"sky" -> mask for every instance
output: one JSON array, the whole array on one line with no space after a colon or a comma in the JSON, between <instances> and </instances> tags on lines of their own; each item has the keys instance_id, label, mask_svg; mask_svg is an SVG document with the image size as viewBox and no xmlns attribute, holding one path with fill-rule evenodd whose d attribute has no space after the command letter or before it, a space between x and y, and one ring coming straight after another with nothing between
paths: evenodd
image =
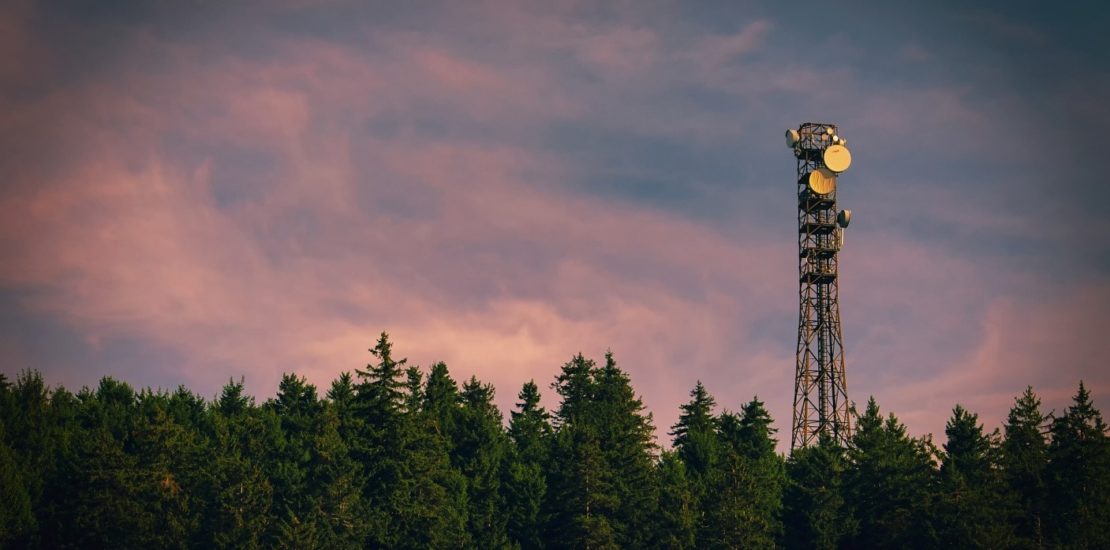
<instances>
[{"instance_id":1,"label":"sky","mask_svg":"<svg viewBox=\"0 0 1110 550\"><path fill-rule=\"evenodd\" d=\"M758 395L776 420L780 440L789 441L798 310L795 162L782 133L804 122L836 122L855 159L839 183L839 203L855 213L840 260L840 292L849 397L861 405L871 396L918 435L933 433L939 442L955 403L977 412L988 429L1000 426L1015 397L1031 384L1049 410L1062 411L1083 379L1103 411L1110 407L1105 330L1110 329L1110 226L1101 189L1110 116L1110 49L1104 35L1110 13L1097 2L1008 2L1002 10L962 3L548 2L385 2L298 0L255 2L13 2L0 6L0 372L11 379L28 367L72 391L110 375L144 388L189 387L207 398L240 376L260 402L274 395L281 373L297 372L323 391L339 373L365 367L375 336L388 330L397 354L424 368L442 359L459 382L473 375L494 385L506 417L523 382L537 381L550 408L558 404L549 386L563 363L579 352L600 361L610 348L652 414L662 445L697 379L730 411Z\"/></svg>"}]
</instances>

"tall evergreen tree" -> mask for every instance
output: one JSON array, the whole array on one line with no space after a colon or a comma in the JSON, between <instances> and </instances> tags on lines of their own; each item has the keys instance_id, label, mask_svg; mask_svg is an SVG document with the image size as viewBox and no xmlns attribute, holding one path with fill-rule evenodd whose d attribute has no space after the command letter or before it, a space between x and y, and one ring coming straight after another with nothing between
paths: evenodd
<instances>
[{"instance_id":1,"label":"tall evergreen tree","mask_svg":"<svg viewBox=\"0 0 1110 550\"><path fill-rule=\"evenodd\" d=\"M1046 420L1040 409L1040 400L1033 391L1032 387L1027 387L1023 394L1017 398L1009 413L1004 430L1005 437L1001 447L1001 469L1003 477L1017 508L1017 512L1011 515L1016 539L1015 546L1025 548L1041 548L1045 547L1044 526L1046 489L1045 478L1048 461L1047 446L1043 430Z\"/></svg>"},{"instance_id":2,"label":"tall evergreen tree","mask_svg":"<svg viewBox=\"0 0 1110 550\"><path fill-rule=\"evenodd\" d=\"M409 401L405 391L405 359L395 360L387 333L383 332L371 352L378 362L357 373L361 380L356 389L356 410L365 425L365 442L356 456L368 466L364 495L368 510L368 545L401 548L452 547L466 545L468 540L465 528L465 480L451 467L447 452L439 440L429 437L430 426L425 415L407 413L405 405Z\"/></svg>"},{"instance_id":3,"label":"tall evergreen tree","mask_svg":"<svg viewBox=\"0 0 1110 550\"><path fill-rule=\"evenodd\" d=\"M690 394L691 400L680 407L682 411L678 421L672 428L670 433L673 437L673 445L678 455L685 464L687 473L696 479L705 475L712 467L717 454L717 421L713 411L716 403L699 379Z\"/></svg>"},{"instance_id":4,"label":"tall evergreen tree","mask_svg":"<svg viewBox=\"0 0 1110 550\"><path fill-rule=\"evenodd\" d=\"M781 532L782 490L785 479L784 460L774 451L776 443L770 415L758 399L754 399L743 407L741 415L726 413L719 418L719 459L709 478L711 493L707 498L707 525L703 528L700 541L713 548L773 547Z\"/></svg>"},{"instance_id":5,"label":"tall evergreen tree","mask_svg":"<svg viewBox=\"0 0 1110 550\"><path fill-rule=\"evenodd\" d=\"M1094 407L1087 389L1082 381L1070 407L1050 424L1051 442L1048 449L1048 518L1046 534L1053 544L1069 548L1110 548L1110 441L1107 436L1107 427L1098 410Z\"/></svg>"},{"instance_id":6,"label":"tall evergreen tree","mask_svg":"<svg viewBox=\"0 0 1110 550\"><path fill-rule=\"evenodd\" d=\"M244 394L244 384L242 379L238 382L230 380L214 403L209 420L215 455L210 466L212 476L207 497L211 508L202 530L211 536L209 546L220 548L261 548L271 546L273 536L277 534L278 521L273 505L273 487L268 472L275 447L284 446L284 438L280 428L280 422L271 410L268 415L255 406L253 398Z\"/></svg>"},{"instance_id":7,"label":"tall evergreen tree","mask_svg":"<svg viewBox=\"0 0 1110 550\"><path fill-rule=\"evenodd\" d=\"M274 491L274 516L286 518L287 527L283 532L298 535L302 544L307 532L316 532L308 519L312 505L305 496L309 491L307 484L309 473L309 465L312 458L313 431L322 407L316 393L316 388L304 379L293 374L284 374L279 384L277 396L265 405L279 418L285 441L280 453L272 461L270 476Z\"/></svg>"},{"instance_id":8,"label":"tall evergreen tree","mask_svg":"<svg viewBox=\"0 0 1110 550\"><path fill-rule=\"evenodd\" d=\"M544 472L548 461L548 449L551 442L552 430L547 412L540 404L541 397L537 386L532 380L522 386L516 411L511 412L509 435L513 443L504 488L507 523L506 527L511 541L524 549L543 548L544 517L541 512L547 488Z\"/></svg>"},{"instance_id":9,"label":"tall evergreen tree","mask_svg":"<svg viewBox=\"0 0 1110 550\"><path fill-rule=\"evenodd\" d=\"M563 399L556 413L557 431L552 440L547 481L548 486L545 513L548 517L545 536L549 546L557 548L619 548L612 518L619 503L613 491L613 473L603 453L596 414L597 410L595 399L597 393L596 364L579 353L564 365L552 386Z\"/></svg>"},{"instance_id":10,"label":"tall evergreen tree","mask_svg":"<svg viewBox=\"0 0 1110 550\"><path fill-rule=\"evenodd\" d=\"M859 523L858 531L846 544L852 547L869 548L926 548L935 546L934 529L927 519L930 496L935 490L936 475L930 446L926 441L909 438L904 427L892 413L884 420L875 401L871 397L864 415L858 418L848 453L850 465L845 477L845 492L848 503Z\"/></svg>"},{"instance_id":11,"label":"tall evergreen tree","mask_svg":"<svg viewBox=\"0 0 1110 550\"><path fill-rule=\"evenodd\" d=\"M629 376L618 367L611 351L606 353L604 366L596 371L596 392L592 403L597 409L593 415L599 431L599 440L603 455L613 476L613 492L618 504L611 522L619 545L623 547L645 547L650 543L651 531L647 528L654 514L658 499L654 462L657 447L654 441L654 428L651 414L646 412L641 399L635 395Z\"/></svg>"},{"instance_id":12,"label":"tall evergreen tree","mask_svg":"<svg viewBox=\"0 0 1110 550\"><path fill-rule=\"evenodd\" d=\"M787 548L832 550L841 547L842 543L854 533L856 523L846 504L844 494L844 478L847 467L844 449L831 438L821 437L816 445L795 449L786 464L788 480L783 492L784 522L783 545Z\"/></svg>"},{"instance_id":13,"label":"tall evergreen tree","mask_svg":"<svg viewBox=\"0 0 1110 550\"><path fill-rule=\"evenodd\" d=\"M36 521L32 512L31 501L24 480L24 475L17 459L16 454L4 437L4 424L0 418L0 495L3 495L4 504L0 506L0 547L7 547L15 541L28 536L36 527Z\"/></svg>"},{"instance_id":14,"label":"tall evergreen tree","mask_svg":"<svg viewBox=\"0 0 1110 550\"><path fill-rule=\"evenodd\" d=\"M322 412L317 416L313 431L308 486L312 488L312 496L310 517L315 517L319 526L318 539L321 545L326 548L348 549L361 548L368 528L364 515L362 470L351 455L347 440L342 435L342 421L339 408L332 402L326 404Z\"/></svg>"},{"instance_id":15,"label":"tall evergreen tree","mask_svg":"<svg viewBox=\"0 0 1110 550\"><path fill-rule=\"evenodd\" d=\"M422 407L432 424L432 429L443 438L449 450L453 449L456 427L461 403L457 384L451 376L445 363L439 362L432 366L431 371L427 379L423 396L424 400Z\"/></svg>"},{"instance_id":16,"label":"tall evergreen tree","mask_svg":"<svg viewBox=\"0 0 1110 550\"><path fill-rule=\"evenodd\" d=\"M983 433L982 425L978 423L978 416L957 405L946 427L946 440L940 471L940 493L934 505L934 522L940 543L946 547L975 548L1011 547L1015 543L1008 519L1012 512L1003 496L1002 485L997 468L997 438Z\"/></svg>"},{"instance_id":17,"label":"tall evergreen tree","mask_svg":"<svg viewBox=\"0 0 1110 550\"><path fill-rule=\"evenodd\" d=\"M502 415L493 403L494 391L491 385L483 384L473 376L463 386L461 394L462 406L457 424L452 462L467 479L468 527L473 544L482 548L501 548L509 545L501 488L501 481L504 475L511 443L502 426Z\"/></svg>"},{"instance_id":18,"label":"tall evergreen tree","mask_svg":"<svg viewBox=\"0 0 1110 550\"><path fill-rule=\"evenodd\" d=\"M696 536L699 517L698 503L687 473L685 462L673 452L663 452L656 470L658 476L659 498L656 517L651 525L653 533L652 547L676 550L695 548Z\"/></svg>"},{"instance_id":19,"label":"tall evergreen tree","mask_svg":"<svg viewBox=\"0 0 1110 550\"><path fill-rule=\"evenodd\" d=\"M549 474L548 509L549 519L545 536L547 548L567 548L620 549L612 520L619 503L614 493L612 473L605 461L595 428L586 422L561 425L553 440Z\"/></svg>"}]
</instances>

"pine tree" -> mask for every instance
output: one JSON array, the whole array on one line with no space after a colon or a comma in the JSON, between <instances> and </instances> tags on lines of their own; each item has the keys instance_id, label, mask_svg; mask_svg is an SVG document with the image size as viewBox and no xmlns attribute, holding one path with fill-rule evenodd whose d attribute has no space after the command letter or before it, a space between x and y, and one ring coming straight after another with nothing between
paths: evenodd
<instances>
[{"instance_id":1,"label":"pine tree","mask_svg":"<svg viewBox=\"0 0 1110 550\"><path fill-rule=\"evenodd\" d=\"M770 547L774 545L781 532L782 487L785 481L784 460L774 451L776 443L770 415L758 399L754 399L743 407L740 416L729 413L722 414L718 422L718 466L712 470L709 479L710 493L707 498L707 525L703 527L700 542L714 548Z\"/></svg>"},{"instance_id":2,"label":"pine tree","mask_svg":"<svg viewBox=\"0 0 1110 550\"><path fill-rule=\"evenodd\" d=\"M441 361L432 366L424 388L422 409L428 417L433 429L444 441L449 451L453 449L457 421L461 404L457 384L450 375L446 364Z\"/></svg>"},{"instance_id":3,"label":"pine tree","mask_svg":"<svg viewBox=\"0 0 1110 550\"><path fill-rule=\"evenodd\" d=\"M783 492L784 522L783 546L787 548L832 550L841 547L843 541L854 533L856 524L847 507L844 495L844 477L847 466L844 449L831 438L821 437L816 445L795 449L786 464L788 480Z\"/></svg>"},{"instance_id":4,"label":"pine tree","mask_svg":"<svg viewBox=\"0 0 1110 550\"><path fill-rule=\"evenodd\" d=\"M323 547L345 549L361 548L368 529L364 516L362 478L361 469L352 457L347 443L341 434L343 421L340 417L340 409L333 401L326 404L314 423L308 479L308 486L312 488L312 509L310 513L318 518L317 523L323 525L318 535Z\"/></svg>"},{"instance_id":5,"label":"pine tree","mask_svg":"<svg viewBox=\"0 0 1110 550\"><path fill-rule=\"evenodd\" d=\"M549 518L545 537L548 548L571 548L620 549L611 520L618 505L612 486L612 473L605 462L595 429L587 422L561 425L553 440L549 473L548 510Z\"/></svg>"},{"instance_id":6,"label":"pine tree","mask_svg":"<svg viewBox=\"0 0 1110 550\"><path fill-rule=\"evenodd\" d=\"M712 467L717 454L716 418L713 410L716 403L699 379L690 394L691 401L680 406L682 412L677 423L672 427L673 445L686 467L687 473L696 479L705 475Z\"/></svg>"},{"instance_id":7,"label":"pine tree","mask_svg":"<svg viewBox=\"0 0 1110 550\"><path fill-rule=\"evenodd\" d=\"M588 416L594 395L596 391L596 382L594 377L596 364L593 360L587 359L580 352L569 362L564 364L552 387L562 399L555 416L557 425L571 424L577 421L587 423L591 420Z\"/></svg>"},{"instance_id":8,"label":"pine tree","mask_svg":"<svg viewBox=\"0 0 1110 550\"><path fill-rule=\"evenodd\" d=\"M654 428L651 414L646 412L641 399L635 395L629 376L618 367L612 353L607 351L605 365L595 373L596 387L593 404L597 411L591 416L596 422L602 453L612 474L612 491L618 503L610 522L620 546L634 548L648 546L652 533L648 527L658 501L657 479L654 472L654 456L657 450L654 440Z\"/></svg>"},{"instance_id":9,"label":"pine tree","mask_svg":"<svg viewBox=\"0 0 1110 550\"><path fill-rule=\"evenodd\" d=\"M3 420L6 416L0 418L0 493L4 502L0 507L0 547L7 547L15 541L28 536L36 529L36 519L32 513L31 500L25 484L23 471L18 462L17 456L7 440ZM0 395L7 397L7 391L2 379L0 379ZM5 414L10 410L5 407Z\"/></svg>"},{"instance_id":10,"label":"pine tree","mask_svg":"<svg viewBox=\"0 0 1110 550\"><path fill-rule=\"evenodd\" d=\"M1011 515L1016 538L1015 546L1026 548L1041 548L1045 547L1044 526L1046 489L1045 482L1046 470L1048 462L1047 445L1043 431L1046 420L1040 409L1040 400L1033 391L1032 387L1027 387L1023 395L1017 398L1009 413L1004 430L1005 437L1001 447L1001 469L1006 485L1015 501L1017 513Z\"/></svg>"},{"instance_id":11,"label":"pine tree","mask_svg":"<svg viewBox=\"0 0 1110 550\"><path fill-rule=\"evenodd\" d=\"M878 406L872 397L863 416L859 416L848 452L849 466L845 480L847 502L859 523L859 530L846 544L851 547L872 548L910 548L933 547L936 543L932 536L935 530L928 522L928 510L931 495L935 489L935 473L930 445L926 441L912 439L906 435L905 428L892 413L884 420L880 414Z\"/></svg>"},{"instance_id":12,"label":"pine tree","mask_svg":"<svg viewBox=\"0 0 1110 550\"><path fill-rule=\"evenodd\" d=\"M1051 440L1048 449L1048 521L1046 525L1046 537L1055 545L1072 548L1110 548L1110 441L1107 436L1107 427L1100 414L1091 401L1089 393L1082 382L1071 404L1062 415L1053 421L1050 428Z\"/></svg>"},{"instance_id":13,"label":"pine tree","mask_svg":"<svg viewBox=\"0 0 1110 550\"><path fill-rule=\"evenodd\" d=\"M277 534L278 523L273 511L273 486L267 473L273 456L278 447L284 447L284 439L277 416L271 411L264 411L255 406L253 398L244 394L244 384L242 379L238 382L232 380L223 388L220 396L213 404L209 420L215 454L210 463L211 481L207 494L211 509L202 530L211 537L207 545L219 548L261 548L271 546L271 538Z\"/></svg>"},{"instance_id":14,"label":"pine tree","mask_svg":"<svg viewBox=\"0 0 1110 550\"><path fill-rule=\"evenodd\" d=\"M542 540L544 529L544 519L541 512L547 488L544 470L548 460L548 449L551 439L552 430L546 410L540 404L540 393L534 381L529 381L522 388L518 396L517 410L511 413L509 435L513 443L504 488L507 522L506 529L512 542L524 549L543 548Z\"/></svg>"},{"instance_id":15,"label":"pine tree","mask_svg":"<svg viewBox=\"0 0 1110 550\"><path fill-rule=\"evenodd\" d=\"M368 545L398 548L455 547L467 544L465 479L451 466L443 440L432 437L432 426L423 412L406 412L406 403L413 403L404 390L405 359L395 360L387 333L383 332L371 352L378 362L357 373L361 380L356 389L356 412L362 418L365 434L355 457L368 466L364 496L368 511Z\"/></svg>"},{"instance_id":16,"label":"pine tree","mask_svg":"<svg viewBox=\"0 0 1110 550\"><path fill-rule=\"evenodd\" d=\"M304 379L293 374L283 374L276 398L266 404L266 408L272 411L279 419L285 442L279 455L273 458L270 475L274 491L273 516L286 518L287 527L283 532L307 533L310 527L305 524L311 510L311 504L305 496L308 492L307 480L312 446L313 429L322 407L316 393L316 388Z\"/></svg>"},{"instance_id":17,"label":"pine tree","mask_svg":"<svg viewBox=\"0 0 1110 550\"><path fill-rule=\"evenodd\" d=\"M547 482L548 488L544 514L548 516L545 538L549 546L557 548L619 548L612 518L619 503L613 491L613 472L602 452L595 399L597 393L596 364L579 353L564 365L552 386L563 399L556 413L557 429L552 441Z\"/></svg>"},{"instance_id":18,"label":"pine tree","mask_svg":"<svg viewBox=\"0 0 1110 550\"><path fill-rule=\"evenodd\" d=\"M504 506L501 491L501 481L505 471L511 442L502 427L502 415L493 403L494 391L492 386L482 383L472 376L464 385L460 396L462 402L455 433L452 463L467 479L468 527L472 543L481 548L501 548L509 544L506 528L507 515L503 511Z\"/></svg>"},{"instance_id":19,"label":"pine tree","mask_svg":"<svg viewBox=\"0 0 1110 550\"><path fill-rule=\"evenodd\" d=\"M656 468L659 490L659 499L656 517L652 523L654 534L651 547L677 550L682 549L695 548L695 539L699 517L698 503L688 477L685 463L675 452L664 452Z\"/></svg>"},{"instance_id":20,"label":"pine tree","mask_svg":"<svg viewBox=\"0 0 1110 550\"><path fill-rule=\"evenodd\" d=\"M976 415L957 405L946 427L947 441L944 446L943 459L940 470L940 493L934 507L934 521L941 545L949 547L978 548L1010 547L1015 543L1008 519L1011 512L1003 498L1002 485L996 466L997 436L985 435Z\"/></svg>"}]
</instances>

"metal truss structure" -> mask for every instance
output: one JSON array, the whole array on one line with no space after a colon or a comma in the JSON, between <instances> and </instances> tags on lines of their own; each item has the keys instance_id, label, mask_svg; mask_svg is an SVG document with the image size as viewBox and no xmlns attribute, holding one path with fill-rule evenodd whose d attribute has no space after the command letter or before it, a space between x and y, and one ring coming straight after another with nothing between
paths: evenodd
<instances>
[{"instance_id":1,"label":"metal truss structure","mask_svg":"<svg viewBox=\"0 0 1110 550\"><path fill-rule=\"evenodd\" d=\"M797 162L799 276L799 314L791 449L807 446L823 435L845 445L851 433L850 413L845 372L845 361L838 298L838 253L843 242L843 229L848 225L844 213L837 214L836 172L846 169L847 164L830 169L826 151L841 142L835 125L823 123L804 123L795 131L788 131L788 143L795 138L793 146Z\"/></svg>"}]
</instances>

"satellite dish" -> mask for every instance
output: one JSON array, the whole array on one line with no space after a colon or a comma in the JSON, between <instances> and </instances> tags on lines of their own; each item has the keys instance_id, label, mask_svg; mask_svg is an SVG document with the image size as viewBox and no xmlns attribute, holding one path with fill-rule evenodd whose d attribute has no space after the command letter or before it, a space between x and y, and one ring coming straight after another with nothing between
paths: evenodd
<instances>
[{"instance_id":1,"label":"satellite dish","mask_svg":"<svg viewBox=\"0 0 1110 550\"><path fill-rule=\"evenodd\" d=\"M851 155L848 149L843 145L833 145L824 150L823 159L826 167L834 172L843 172L847 170L851 164Z\"/></svg>"},{"instance_id":2,"label":"satellite dish","mask_svg":"<svg viewBox=\"0 0 1110 550\"><path fill-rule=\"evenodd\" d=\"M836 174L825 168L819 168L811 172L806 177L806 183L809 189L813 192L820 195L826 195L834 191L836 187Z\"/></svg>"},{"instance_id":3,"label":"satellite dish","mask_svg":"<svg viewBox=\"0 0 1110 550\"><path fill-rule=\"evenodd\" d=\"M792 129L788 129L785 134L787 146L793 148L800 140L800 136L797 130Z\"/></svg>"},{"instance_id":4,"label":"satellite dish","mask_svg":"<svg viewBox=\"0 0 1110 550\"><path fill-rule=\"evenodd\" d=\"M846 209L840 211L837 216L837 221L838 225L842 228L846 228L849 224L851 219L851 210Z\"/></svg>"}]
</instances>

